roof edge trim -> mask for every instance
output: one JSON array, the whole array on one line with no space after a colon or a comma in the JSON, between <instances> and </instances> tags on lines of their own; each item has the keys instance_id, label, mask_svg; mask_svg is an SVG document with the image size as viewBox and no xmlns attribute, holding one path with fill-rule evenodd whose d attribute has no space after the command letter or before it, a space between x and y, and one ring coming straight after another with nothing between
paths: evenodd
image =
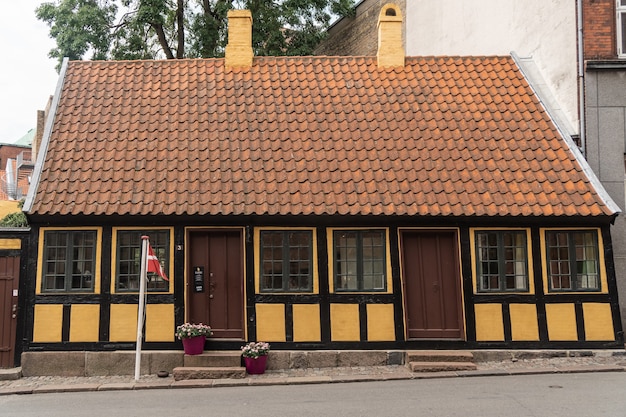
<instances>
[{"instance_id":1,"label":"roof edge trim","mask_svg":"<svg viewBox=\"0 0 626 417\"><path fill-rule=\"evenodd\" d=\"M23 208L23 211L28 213L31 211L38 188L42 170L46 156L54 122L59 105L61 92L64 85L65 78L69 61L69 57L64 57L63 59L58 81L54 94L48 117L45 126L41 144L37 157L33 174L33 180L28 192Z\"/></svg>"},{"instance_id":2,"label":"roof edge trim","mask_svg":"<svg viewBox=\"0 0 626 417\"><path fill-rule=\"evenodd\" d=\"M621 209L615 202L606 190L586 160L581 151L573 140L571 135L564 131L556 120L548 107L543 101L541 96L534 86L520 62L520 57L512 50L511 55L516 65L526 80L529 86L539 101L541 106L545 110L555 127L574 156L589 180L591 185L614 215L621 213Z\"/></svg>"}]
</instances>

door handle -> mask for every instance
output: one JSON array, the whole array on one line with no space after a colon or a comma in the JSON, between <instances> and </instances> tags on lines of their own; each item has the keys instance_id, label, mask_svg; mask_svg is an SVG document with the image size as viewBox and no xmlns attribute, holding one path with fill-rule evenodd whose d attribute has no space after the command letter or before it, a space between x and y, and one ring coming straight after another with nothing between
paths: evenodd
<instances>
[{"instance_id":1,"label":"door handle","mask_svg":"<svg viewBox=\"0 0 626 417\"><path fill-rule=\"evenodd\" d=\"M13 304L12 307L12 318L15 319L16 317L17 308L17 304Z\"/></svg>"}]
</instances>

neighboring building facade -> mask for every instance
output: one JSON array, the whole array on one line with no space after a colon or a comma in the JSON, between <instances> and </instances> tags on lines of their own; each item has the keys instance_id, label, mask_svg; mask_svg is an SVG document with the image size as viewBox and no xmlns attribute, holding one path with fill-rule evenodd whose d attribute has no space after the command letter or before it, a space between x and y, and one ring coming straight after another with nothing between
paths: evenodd
<instances>
[{"instance_id":1,"label":"neighboring building facade","mask_svg":"<svg viewBox=\"0 0 626 417\"><path fill-rule=\"evenodd\" d=\"M18 300L24 299L23 294L18 294L23 286L27 271L26 266L27 262L23 257L23 249L27 249L30 230L26 228L4 228L0 229L0 368L12 368L19 362L22 345L23 319L26 308L25 303Z\"/></svg>"},{"instance_id":2,"label":"neighboring building facade","mask_svg":"<svg viewBox=\"0 0 626 417\"><path fill-rule=\"evenodd\" d=\"M23 327L18 319L24 316L25 308L25 302L19 302L20 281L25 279L28 254L28 239L30 231L29 227L0 227L0 368L10 368L19 362ZM31 129L28 133L13 144L0 144L0 167L5 170L0 177L0 219L4 219L8 215L14 215L20 212L20 202L27 194L34 166L31 148L36 136L35 129Z\"/></svg>"},{"instance_id":3,"label":"neighboring building facade","mask_svg":"<svg viewBox=\"0 0 626 417\"><path fill-rule=\"evenodd\" d=\"M9 200L18 201L26 197L28 191L29 183L33 170L34 164L30 145L4 144L0 144L0 163L4 171L1 177L1 181L0 200ZM30 136L34 137L34 130Z\"/></svg>"},{"instance_id":4,"label":"neighboring building facade","mask_svg":"<svg viewBox=\"0 0 626 417\"><path fill-rule=\"evenodd\" d=\"M185 321L210 323L215 332L210 349L238 348L244 340L263 340L283 349L618 347L623 343L609 228L619 210L593 176L573 142L558 131L511 57L405 57L402 45L402 12L396 5L385 5L379 13L380 48L376 57L252 57L248 12L229 12L229 42L224 59L64 63L36 168L35 181L25 207L32 229L30 249L33 255L22 291L26 304L24 336L26 351L131 349L136 336L140 239L145 233L171 280L149 277L145 348L176 349L174 326Z\"/></svg>"}]
</instances>

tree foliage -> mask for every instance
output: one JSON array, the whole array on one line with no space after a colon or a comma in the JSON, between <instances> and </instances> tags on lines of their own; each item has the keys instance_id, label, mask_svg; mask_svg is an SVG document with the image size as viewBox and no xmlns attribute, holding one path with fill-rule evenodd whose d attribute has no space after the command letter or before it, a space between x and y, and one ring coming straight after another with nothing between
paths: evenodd
<instances>
[{"instance_id":1,"label":"tree foliage","mask_svg":"<svg viewBox=\"0 0 626 417\"><path fill-rule=\"evenodd\" d=\"M28 222L25 214L21 210L24 204L24 200L21 200L18 204L19 212L10 213L3 217L0 221L0 226L5 227L28 227Z\"/></svg>"},{"instance_id":2,"label":"tree foliage","mask_svg":"<svg viewBox=\"0 0 626 417\"><path fill-rule=\"evenodd\" d=\"M227 38L227 11L234 8L251 10L253 17L253 46L256 55L306 55L312 53L313 49L323 38L332 18L349 15L354 12L354 0L58 0L41 4L36 10L36 17L50 25L50 36L56 40L56 46L48 55L61 61L64 56L73 59L147 59L222 56Z\"/></svg>"}]
</instances>

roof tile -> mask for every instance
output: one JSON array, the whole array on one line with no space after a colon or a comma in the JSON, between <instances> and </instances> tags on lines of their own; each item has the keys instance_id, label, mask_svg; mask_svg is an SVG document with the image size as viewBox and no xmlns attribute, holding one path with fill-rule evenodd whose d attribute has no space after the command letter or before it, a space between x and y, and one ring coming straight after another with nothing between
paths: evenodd
<instances>
[{"instance_id":1,"label":"roof tile","mask_svg":"<svg viewBox=\"0 0 626 417\"><path fill-rule=\"evenodd\" d=\"M596 191L510 57L408 57L404 69L378 70L375 57L258 57L249 70L226 70L223 59L152 61L69 62L54 125L31 212L39 214L84 214L91 215L132 214L197 215L306 214L321 215L344 214L460 216L604 216L613 214Z\"/></svg>"}]
</instances>

